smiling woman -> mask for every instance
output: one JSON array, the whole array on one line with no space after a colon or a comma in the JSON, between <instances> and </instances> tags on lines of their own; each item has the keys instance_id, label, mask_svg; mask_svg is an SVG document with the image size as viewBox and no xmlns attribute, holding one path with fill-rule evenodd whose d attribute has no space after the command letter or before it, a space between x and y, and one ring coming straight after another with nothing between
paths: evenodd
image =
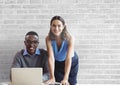
<instances>
[{"instance_id":1,"label":"smiling woman","mask_svg":"<svg viewBox=\"0 0 120 85\"><path fill-rule=\"evenodd\" d=\"M50 75L50 79L45 83L57 82L61 82L62 84L63 85L76 85L77 81L78 65L78 57L76 53L75 51L74 53L74 39L68 32L66 28L65 22L63 18L59 16L55 16L51 19L50 26L50 30L48 36L46 38L46 44L48 52L48 59Z\"/></svg>"}]
</instances>

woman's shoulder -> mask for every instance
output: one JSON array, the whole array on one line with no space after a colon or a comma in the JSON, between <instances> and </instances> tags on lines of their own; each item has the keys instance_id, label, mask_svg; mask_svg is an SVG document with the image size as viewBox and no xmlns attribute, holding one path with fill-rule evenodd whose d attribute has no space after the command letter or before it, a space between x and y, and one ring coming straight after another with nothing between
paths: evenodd
<instances>
[{"instance_id":1,"label":"woman's shoulder","mask_svg":"<svg viewBox=\"0 0 120 85\"><path fill-rule=\"evenodd\" d=\"M46 36L46 43L47 45L51 45L52 42L49 36Z\"/></svg>"},{"instance_id":2,"label":"woman's shoulder","mask_svg":"<svg viewBox=\"0 0 120 85\"><path fill-rule=\"evenodd\" d=\"M49 35L47 35L45 39L46 39L46 42L51 41Z\"/></svg>"},{"instance_id":3,"label":"woman's shoulder","mask_svg":"<svg viewBox=\"0 0 120 85\"><path fill-rule=\"evenodd\" d=\"M68 43L74 42L75 40L74 36L72 35L70 35L70 37L68 41Z\"/></svg>"},{"instance_id":4,"label":"woman's shoulder","mask_svg":"<svg viewBox=\"0 0 120 85\"><path fill-rule=\"evenodd\" d=\"M45 39L48 40L49 36L47 35Z\"/></svg>"}]
</instances>

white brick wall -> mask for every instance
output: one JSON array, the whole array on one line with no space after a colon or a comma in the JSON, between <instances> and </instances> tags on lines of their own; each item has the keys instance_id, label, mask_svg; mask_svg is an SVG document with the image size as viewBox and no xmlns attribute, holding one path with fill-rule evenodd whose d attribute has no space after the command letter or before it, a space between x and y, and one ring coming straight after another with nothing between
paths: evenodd
<instances>
[{"instance_id":1,"label":"white brick wall","mask_svg":"<svg viewBox=\"0 0 120 85\"><path fill-rule=\"evenodd\" d=\"M0 0L0 82L7 81L9 80L9 73L11 64L14 56L16 52L23 48L24 48L23 39L24 41L24 35L29 31L33 30L37 32L40 36L40 44L39 46L46 49L45 42L45 37L47 34L49 30L49 24L50 20L54 15L58 15L62 16L65 20L67 25L68 30L74 35L76 39L75 44L75 49L77 52L79 56L79 68L78 81L78 85L111 85L120 85L120 33L120 0Z\"/></svg>"}]
</instances>

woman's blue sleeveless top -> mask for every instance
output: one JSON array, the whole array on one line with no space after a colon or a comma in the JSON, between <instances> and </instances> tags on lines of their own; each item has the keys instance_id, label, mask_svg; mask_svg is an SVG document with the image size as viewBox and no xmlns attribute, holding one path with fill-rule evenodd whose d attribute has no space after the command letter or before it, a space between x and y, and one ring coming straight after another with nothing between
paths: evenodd
<instances>
[{"instance_id":1,"label":"woman's blue sleeveless top","mask_svg":"<svg viewBox=\"0 0 120 85\"><path fill-rule=\"evenodd\" d=\"M60 61L64 61L66 59L66 55L68 50L68 41L64 40L64 42L63 40L60 48L58 51L57 43L54 39L52 42L52 45L54 54L55 60Z\"/></svg>"}]
</instances>

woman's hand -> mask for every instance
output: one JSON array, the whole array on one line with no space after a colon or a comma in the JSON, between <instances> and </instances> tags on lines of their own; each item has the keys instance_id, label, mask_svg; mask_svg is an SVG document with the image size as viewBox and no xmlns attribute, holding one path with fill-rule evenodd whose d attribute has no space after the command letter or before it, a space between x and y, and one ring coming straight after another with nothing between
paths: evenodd
<instances>
[{"instance_id":1,"label":"woman's hand","mask_svg":"<svg viewBox=\"0 0 120 85\"><path fill-rule=\"evenodd\" d=\"M63 85L70 85L68 81L69 80L62 80L61 83Z\"/></svg>"},{"instance_id":2,"label":"woman's hand","mask_svg":"<svg viewBox=\"0 0 120 85\"><path fill-rule=\"evenodd\" d=\"M50 84L55 83L55 79L53 78L50 79L44 82L46 85Z\"/></svg>"}]
</instances>

